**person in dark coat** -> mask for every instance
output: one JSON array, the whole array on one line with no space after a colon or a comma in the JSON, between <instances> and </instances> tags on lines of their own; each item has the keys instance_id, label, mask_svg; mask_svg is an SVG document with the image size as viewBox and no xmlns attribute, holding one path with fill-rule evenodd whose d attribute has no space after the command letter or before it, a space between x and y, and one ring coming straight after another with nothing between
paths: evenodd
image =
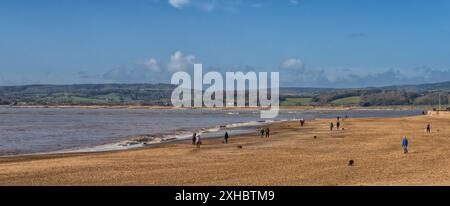
<instances>
[{"instance_id":1,"label":"person in dark coat","mask_svg":"<svg viewBox=\"0 0 450 206\"><path fill-rule=\"evenodd\" d=\"M196 138L197 134L195 132L192 137L192 144L195 145L196 143Z\"/></svg>"},{"instance_id":2,"label":"person in dark coat","mask_svg":"<svg viewBox=\"0 0 450 206\"><path fill-rule=\"evenodd\" d=\"M301 127L303 127L305 122L306 121L302 118L301 120L300 118L300 123Z\"/></svg>"},{"instance_id":3,"label":"person in dark coat","mask_svg":"<svg viewBox=\"0 0 450 206\"><path fill-rule=\"evenodd\" d=\"M229 135L226 131L225 133L224 138L224 143L227 144L228 144L228 141Z\"/></svg>"}]
</instances>

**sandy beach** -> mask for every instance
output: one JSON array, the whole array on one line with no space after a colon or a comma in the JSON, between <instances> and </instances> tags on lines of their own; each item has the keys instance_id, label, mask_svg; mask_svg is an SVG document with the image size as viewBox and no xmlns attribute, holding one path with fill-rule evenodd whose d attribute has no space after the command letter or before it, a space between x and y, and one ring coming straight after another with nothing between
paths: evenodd
<instances>
[{"instance_id":1,"label":"sandy beach","mask_svg":"<svg viewBox=\"0 0 450 206\"><path fill-rule=\"evenodd\" d=\"M0 158L0 185L450 185L450 118L425 115L412 117L347 119L340 122L344 130L329 132L329 122L336 119L325 119L308 121L304 127L300 127L298 122L287 122L270 125L271 131L271 138L260 138L257 133L239 136L232 136L228 145L223 144L221 139L206 140L200 149L196 148L187 141L132 150L92 153L41 155L31 155ZM401 140L406 135L410 141L410 153L403 154ZM428 121L432 126L431 135L424 132ZM354 160L354 166L348 166L348 160Z\"/></svg>"}]
</instances>

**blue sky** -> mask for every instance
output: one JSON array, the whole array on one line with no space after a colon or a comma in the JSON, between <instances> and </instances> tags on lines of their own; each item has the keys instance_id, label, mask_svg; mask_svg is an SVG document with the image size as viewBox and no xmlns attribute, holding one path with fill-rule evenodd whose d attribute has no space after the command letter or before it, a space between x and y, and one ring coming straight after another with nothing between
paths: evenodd
<instances>
[{"instance_id":1,"label":"blue sky","mask_svg":"<svg viewBox=\"0 0 450 206\"><path fill-rule=\"evenodd\" d=\"M280 71L280 84L284 86L333 87L359 87L446 81L450 80L450 1L444 0L244 0L29 0L1 0L0 5L0 85L98 83L143 83L170 82L171 74L176 71L191 71L194 63L203 63L205 70L223 71Z\"/></svg>"}]
</instances>

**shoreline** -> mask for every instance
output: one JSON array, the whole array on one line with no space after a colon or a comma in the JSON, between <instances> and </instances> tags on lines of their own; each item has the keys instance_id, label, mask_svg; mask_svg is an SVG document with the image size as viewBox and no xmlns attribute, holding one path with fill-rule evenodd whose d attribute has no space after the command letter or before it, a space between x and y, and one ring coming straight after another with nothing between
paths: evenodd
<instances>
[{"instance_id":1,"label":"shoreline","mask_svg":"<svg viewBox=\"0 0 450 206\"><path fill-rule=\"evenodd\" d=\"M206 128L197 128L190 131L177 132L164 134L136 134L127 136L115 141L107 142L100 144L96 144L80 147L75 147L63 149L46 151L41 151L29 153L20 153L0 155L0 157L9 157L22 156L37 155L60 154L85 153L116 151L124 151L133 149L142 148L163 144L174 144L182 141L189 140L194 132L200 135L205 139L217 139L222 137L224 132L228 131L230 135L243 135L251 133L258 130L261 127L266 127L276 123L299 121L299 117L295 118L272 120L265 120L241 122L236 122L225 124L216 125ZM323 111L349 111L347 110L328 110L324 109ZM359 109L356 111L374 111L374 109L361 110ZM325 118L315 117L316 121ZM368 118L366 117L351 117L354 118ZM307 119L309 122L311 119Z\"/></svg>"},{"instance_id":2,"label":"shoreline","mask_svg":"<svg viewBox=\"0 0 450 206\"><path fill-rule=\"evenodd\" d=\"M143 134L126 137L122 140L115 142L76 148L44 152L28 153L24 153L5 155L0 155L0 158L9 158L25 156L57 155L62 154L83 154L107 152L122 151L144 148L148 148L160 145L171 144L175 144L186 141L190 141L190 137L193 133L186 132L185 134L170 134L158 136L158 135ZM256 129L259 127L266 127L272 124L297 120L274 120L276 121L254 122L256 121L232 123L224 126L228 129L222 129L223 125L218 125L208 128L199 128L194 132L202 136L204 140L221 139L225 131L227 131L231 134L238 132L234 135L240 136L247 135L255 132L249 128L246 130L242 130L242 128L253 127L252 129ZM222 133L217 133L222 130ZM175 137L180 135L182 137ZM147 139L149 140L142 140Z\"/></svg>"},{"instance_id":3,"label":"shoreline","mask_svg":"<svg viewBox=\"0 0 450 206\"><path fill-rule=\"evenodd\" d=\"M160 109L177 110L197 109L212 110L252 110L265 110L269 108L253 107L233 107L213 108L209 108L205 107L199 108L191 107L193 108L179 108L171 106L156 106L148 105L150 106L140 105L0 105L0 108L41 108L64 109L141 109L156 110ZM335 110L428 110L432 108L428 105L403 105L381 106L371 106L367 107L357 106L331 106L326 105L322 106L280 106L279 109L282 110L311 110L315 111L330 110L334 111Z\"/></svg>"},{"instance_id":4,"label":"shoreline","mask_svg":"<svg viewBox=\"0 0 450 206\"><path fill-rule=\"evenodd\" d=\"M341 123L345 130L330 132L328 127L329 119L307 121L305 127L300 128L297 122L270 123L271 138L261 138L257 133L232 136L229 144L223 144L221 139L206 139L200 149L196 148L187 141L128 150L105 152L9 157L0 157L0 185L255 185L259 186L268 185L450 185L450 141L447 137L450 132L449 119L425 115L421 116L386 118L382 117L350 119L345 120ZM405 134L410 140L410 153L404 155L400 145L401 140ZM423 130L427 121L432 123L432 133L428 134ZM347 164L350 159L355 161L355 165L350 167Z\"/></svg>"}]
</instances>

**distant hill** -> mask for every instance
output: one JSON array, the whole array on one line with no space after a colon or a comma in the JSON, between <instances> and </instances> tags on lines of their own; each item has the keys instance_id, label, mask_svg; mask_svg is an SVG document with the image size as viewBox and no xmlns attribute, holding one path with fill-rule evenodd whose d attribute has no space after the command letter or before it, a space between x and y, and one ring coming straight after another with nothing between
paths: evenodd
<instances>
[{"instance_id":1,"label":"distant hill","mask_svg":"<svg viewBox=\"0 0 450 206\"><path fill-rule=\"evenodd\" d=\"M7 105L157 105L166 106L171 105L170 98L175 85L165 84L76 84L74 85L36 85L14 86L6 86L0 87L0 104ZM288 106L294 106L311 105L315 106L330 105L341 105L350 106L354 105L363 106L411 105L434 105L438 104L440 96L442 105L449 104L450 82L439 83L412 85L342 89L330 88L304 88L286 87L280 89L280 97L281 105Z\"/></svg>"},{"instance_id":2,"label":"distant hill","mask_svg":"<svg viewBox=\"0 0 450 206\"><path fill-rule=\"evenodd\" d=\"M430 106L439 104L444 105L449 105L450 81L446 82L424 84L412 85L400 85L380 87L354 88L345 89L325 88L282 88L280 91L280 97L281 105L290 106L299 106L312 105L319 106L323 105L356 106L379 106L402 105L426 105Z\"/></svg>"},{"instance_id":3,"label":"distant hill","mask_svg":"<svg viewBox=\"0 0 450 206\"><path fill-rule=\"evenodd\" d=\"M170 96L175 86L168 84L80 84L78 85L36 85L16 86L0 87L0 103L5 104L49 105L61 105L82 104L86 105L93 104L107 104L111 105L124 104L155 105L170 105Z\"/></svg>"},{"instance_id":4,"label":"distant hill","mask_svg":"<svg viewBox=\"0 0 450 206\"><path fill-rule=\"evenodd\" d=\"M424 91L430 91L434 90L445 91L450 91L450 81L446 81L448 82L432 83L425 84L411 85L405 85L395 86L381 87L384 89L391 89L409 91L413 91L417 92Z\"/></svg>"},{"instance_id":5,"label":"distant hill","mask_svg":"<svg viewBox=\"0 0 450 206\"><path fill-rule=\"evenodd\" d=\"M350 106L354 105L365 106L378 106L401 105L436 105L440 103L443 105L449 105L450 81L449 82L445 82L413 85L400 85L380 87L355 88L345 89L320 89L308 88L308 90L303 90L299 89L297 93L289 93L289 94L281 92L281 102L288 106L292 104L285 104L296 100L296 98L302 98L303 102L308 102L306 105L342 105ZM296 104L297 105L305 105L305 103ZM294 88L294 90L290 89L289 91L296 91ZM310 100L304 99L306 98L310 98Z\"/></svg>"}]
</instances>

